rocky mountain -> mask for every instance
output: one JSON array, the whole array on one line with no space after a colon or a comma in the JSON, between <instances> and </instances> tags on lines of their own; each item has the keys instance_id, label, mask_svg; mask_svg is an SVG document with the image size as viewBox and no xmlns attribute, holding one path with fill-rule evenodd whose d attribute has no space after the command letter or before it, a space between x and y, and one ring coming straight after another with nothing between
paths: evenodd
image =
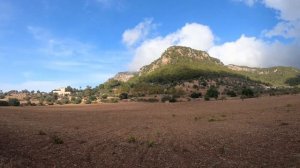
<instances>
[{"instance_id":1,"label":"rocky mountain","mask_svg":"<svg viewBox=\"0 0 300 168\"><path fill-rule=\"evenodd\" d=\"M160 58L156 60L152 63L141 68L140 70L140 74L150 73L151 72L165 65L174 64L187 63L191 63L196 62L204 64L214 64L219 66L223 66L224 64L218 59L209 56L208 52L193 49L188 47L187 47L174 46L170 47L164 52Z\"/></svg>"},{"instance_id":2,"label":"rocky mountain","mask_svg":"<svg viewBox=\"0 0 300 168\"><path fill-rule=\"evenodd\" d=\"M113 79L125 82L132 80L138 80L151 83L166 83L178 81L183 81L198 78L203 76L208 77L214 76L223 77L231 76L250 79L251 80L269 84L275 86L286 86L290 84L289 81L293 81L294 86L296 80L296 85L298 85L297 81L299 81L300 71L299 69L291 67L282 67L282 66L266 68L256 68L243 66L233 65L225 65L218 59L211 57L207 52L193 49L188 47L176 46L172 46L165 51L162 56L150 64L145 66L141 68L139 72L129 73L131 72L126 72L118 73Z\"/></svg>"}]
</instances>

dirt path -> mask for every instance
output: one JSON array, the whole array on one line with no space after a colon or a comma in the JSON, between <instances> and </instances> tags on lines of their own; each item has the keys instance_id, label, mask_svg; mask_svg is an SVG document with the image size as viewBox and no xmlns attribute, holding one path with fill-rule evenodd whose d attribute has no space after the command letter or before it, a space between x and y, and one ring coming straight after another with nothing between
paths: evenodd
<instances>
[{"instance_id":1,"label":"dirt path","mask_svg":"<svg viewBox=\"0 0 300 168\"><path fill-rule=\"evenodd\" d=\"M256 99L216 101L205 102L201 101L170 104L156 103L128 103L93 105L61 106L29 107L0 107L0 167L143 167L284 167L296 167L300 165L300 95L291 95L276 97L265 97ZM55 144L53 137L63 140L64 144Z\"/></svg>"}]
</instances>

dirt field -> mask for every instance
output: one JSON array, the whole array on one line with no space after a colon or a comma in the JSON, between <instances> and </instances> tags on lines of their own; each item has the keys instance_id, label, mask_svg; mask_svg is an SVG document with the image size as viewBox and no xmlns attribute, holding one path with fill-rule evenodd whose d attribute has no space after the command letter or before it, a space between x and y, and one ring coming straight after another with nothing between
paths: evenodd
<instances>
[{"instance_id":1,"label":"dirt field","mask_svg":"<svg viewBox=\"0 0 300 168\"><path fill-rule=\"evenodd\" d=\"M170 104L156 103L130 103L66 106L22 107L0 107L0 167L131 167L254 167L299 167L300 163L300 95L291 95L293 96L265 97L256 99L216 101L205 102L200 101Z\"/></svg>"}]
</instances>

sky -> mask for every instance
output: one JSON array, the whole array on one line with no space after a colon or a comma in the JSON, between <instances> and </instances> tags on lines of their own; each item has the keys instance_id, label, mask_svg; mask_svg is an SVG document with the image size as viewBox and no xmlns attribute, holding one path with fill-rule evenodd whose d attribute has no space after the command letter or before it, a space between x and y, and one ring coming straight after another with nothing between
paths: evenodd
<instances>
[{"instance_id":1,"label":"sky","mask_svg":"<svg viewBox=\"0 0 300 168\"><path fill-rule=\"evenodd\" d=\"M212 56L219 59L225 64L233 64L259 67L280 66L292 66L300 68L300 0L294 0L167 0L62 0L0 0L0 90L6 91L27 89L31 90L50 91L56 88L69 85L77 88L89 86L97 86L121 71L135 71L157 59L170 46L177 45L190 47L208 52Z\"/></svg>"}]
</instances>

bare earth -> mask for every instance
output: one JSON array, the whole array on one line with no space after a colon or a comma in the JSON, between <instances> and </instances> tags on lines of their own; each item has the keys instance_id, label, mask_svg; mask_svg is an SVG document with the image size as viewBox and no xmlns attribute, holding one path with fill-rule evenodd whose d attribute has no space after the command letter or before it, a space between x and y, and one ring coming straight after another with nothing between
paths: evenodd
<instances>
[{"instance_id":1,"label":"bare earth","mask_svg":"<svg viewBox=\"0 0 300 168\"><path fill-rule=\"evenodd\" d=\"M269 97L241 100L212 101L208 102L200 101L170 104L156 103L130 103L87 105L59 106L29 107L0 107L0 167L131 167L260 167L299 167L300 163L300 95L289 95L291 96ZM63 144L54 144L53 135L63 140Z\"/></svg>"}]
</instances>

